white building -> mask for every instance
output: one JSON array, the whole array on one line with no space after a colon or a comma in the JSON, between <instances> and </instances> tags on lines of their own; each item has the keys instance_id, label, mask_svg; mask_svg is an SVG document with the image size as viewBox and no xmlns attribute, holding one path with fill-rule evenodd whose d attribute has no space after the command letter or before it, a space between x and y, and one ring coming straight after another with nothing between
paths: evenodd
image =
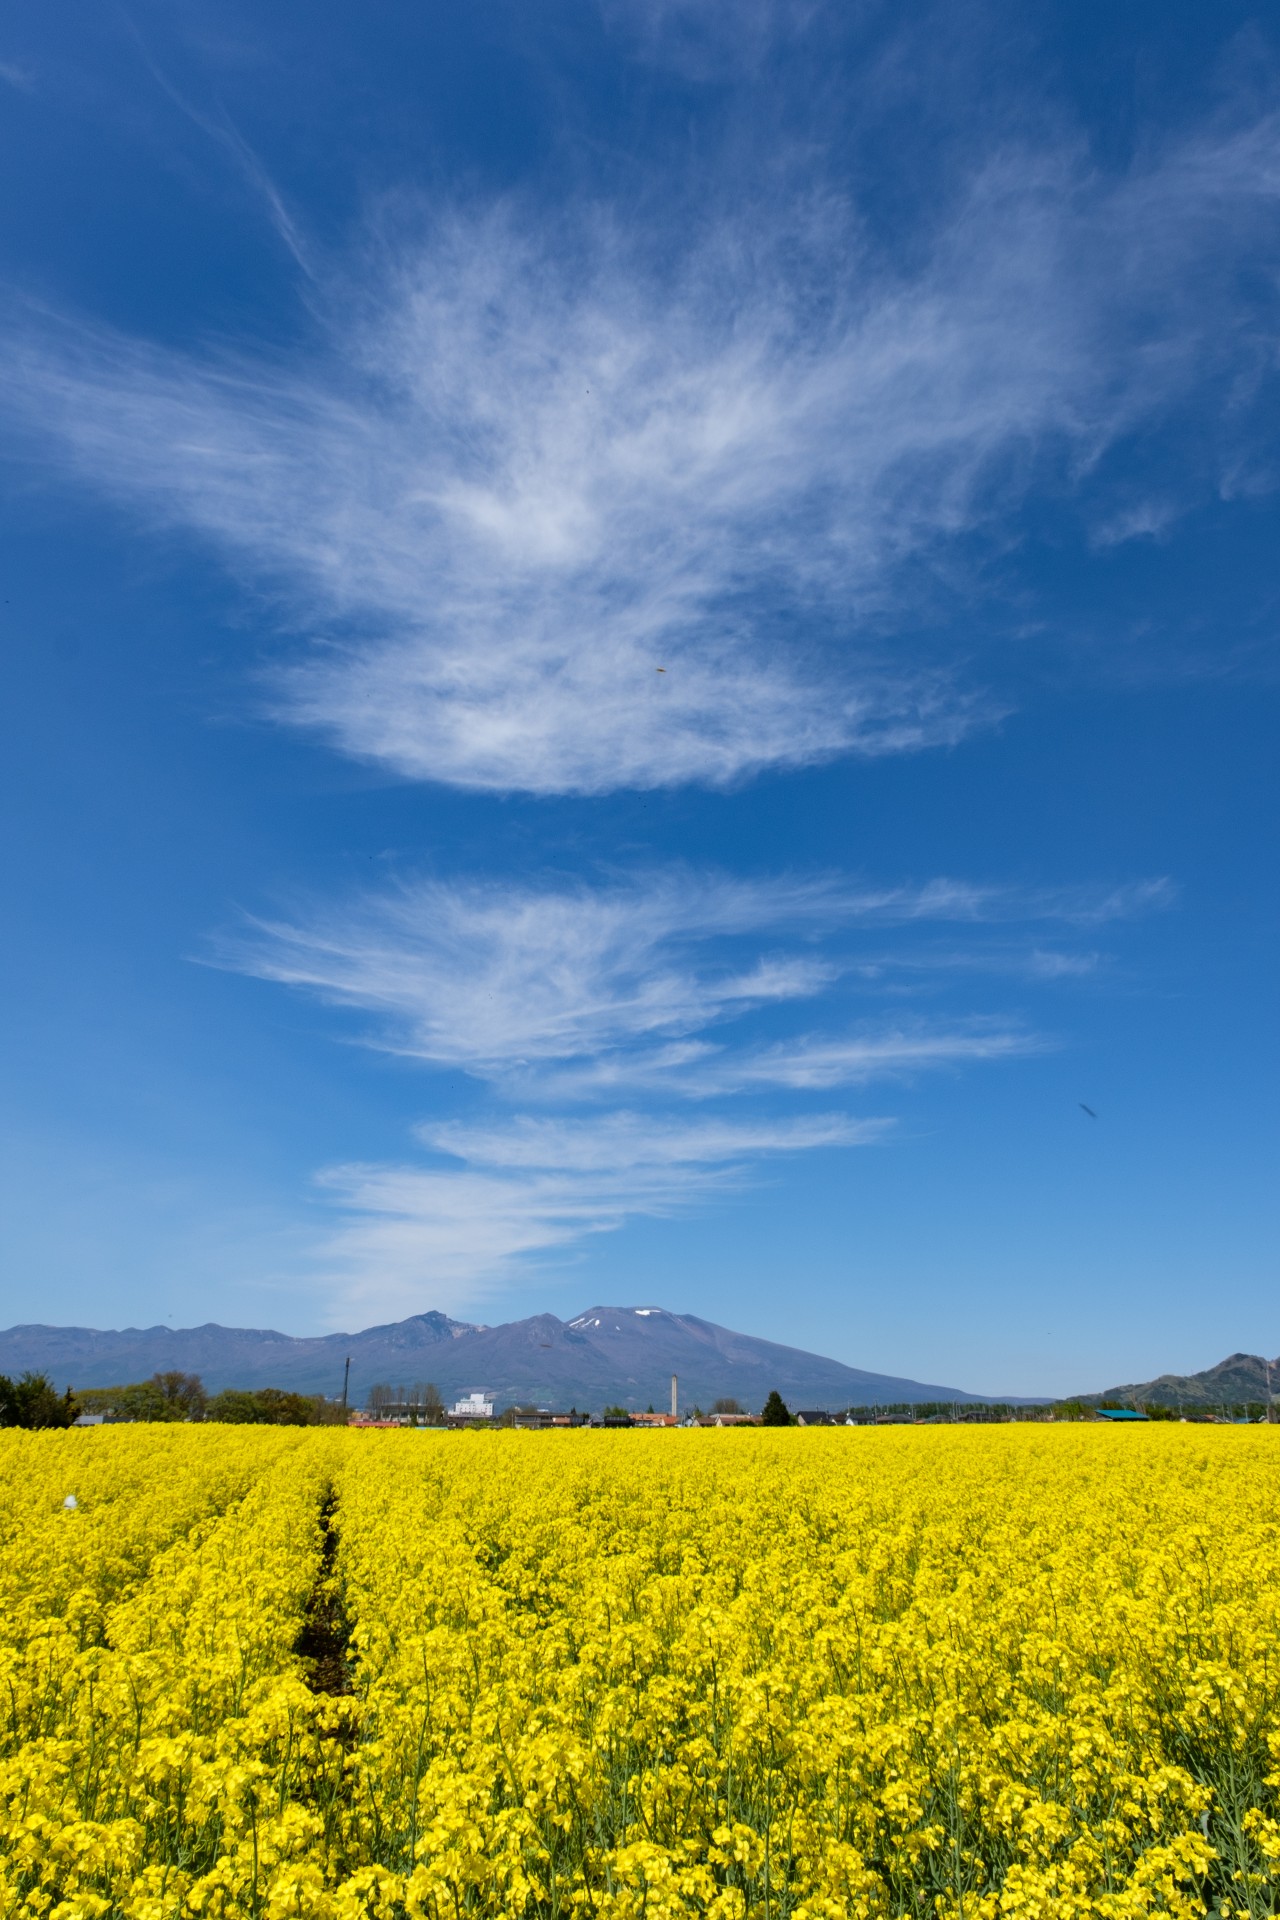
<instances>
[{"instance_id":1,"label":"white building","mask_svg":"<svg viewBox=\"0 0 1280 1920\"><path fill-rule=\"evenodd\" d=\"M493 1397L483 1392L474 1392L464 1398L460 1398L450 1410L450 1416L456 1418L492 1418L494 1409Z\"/></svg>"}]
</instances>

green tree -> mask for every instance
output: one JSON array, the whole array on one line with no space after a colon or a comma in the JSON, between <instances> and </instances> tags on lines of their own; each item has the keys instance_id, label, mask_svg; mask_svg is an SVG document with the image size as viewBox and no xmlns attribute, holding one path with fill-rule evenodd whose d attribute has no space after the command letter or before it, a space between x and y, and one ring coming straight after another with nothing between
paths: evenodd
<instances>
[{"instance_id":1,"label":"green tree","mask_svg":"<svg viewBox=\"0 0 1280 1920\"><path fill-rule=\"evenodd\" d=\"M112 1390L114 1404L111 1410L116 1418L129 1421L156 1422L173 1422L203 1418L206 1405L206 1396L200 1376L174 1370L155 1374L148 1380Z\"/></svg>"},{"instance_id":2,"label":"green tree","mask_svg":"<svg viewBox=\"0 0 1280 1920\"><path fill-rule=\"evenodd\" d=\"M786 1405L776 1390L771 1390L762 1411L761 1421L764 1426L787 1426L792 1424L792 1418Z\"/></svg>"},{"instance_id":3,"label":"green tree","mask_svg":"<svg viewBox=\"0 0 1280 1920\"><path fill-rule=\"evenodd\" d=\"M127 1385L121 1390L116 1402L115 1418L131 1422L176 1422L184 1417L180 1409L156 1385L154 1379Z\"/></svg>"},{"instance_id":4,"label":"green tree","mask_svg":"<svg viewBox=\"0 0 1280 1920\"><path fill-rule=\"evenodd\" d=\"M209 1421L220 1423L245 1424L263 1424L263 1417L256 1394L252 1391L228 1389L212 1397L208 1405L206 1417Z\"/></svg>"},{"instance_id":5,"label":"green tree","mask_svg":"<svg viewBox=\"0 0 1280 1920\"><path fill-rule=\"evenodd\" d=\"M172 1370L154 1373L151 1383L167 1407L174 1410L170 1417L181 1419L202 1417L208 1400L201 1378L198 1374Z\"/></svg>"},{"instance_id":6,"label":"green tree","mask_svg":"<svg viewBox=\"0 0 1280 1920\"><path fill-rule=\"evenodd\" d=\"M76 1418L78 1407L69 1387L61 1397L47 1375L26 1370L17 1382L0 1374L0 1426L33 1429L67 1428Z\"/></svg>"},{"instance_id":7,"label":"green tree","mask_svg":"<svg viewBox=\"0 0 1280 1920\"><path fill-rule=\"evenodd\" d=\"M259 1389L256 1396L265 1416L265 1423L281 1425L312 1425L320 1423L323 1403L319 1398L273 1388Z\"/></svg>"},{"instance_id":8,"label":"green tree","mask_svg":"<svg viewBox=\"0 0 1280 1920\"><path fill-rule=\"evenodd\" d=\"M341 1419L341 1410L333 1411L321 1397L303 1395L274 1388L265 1388L254 1391L228 1389L216 1396L208 1404L207 1419L217 1422L243 1424L312 1425L329 1423L334 1418Z\"/></svg>"}]
</instances>

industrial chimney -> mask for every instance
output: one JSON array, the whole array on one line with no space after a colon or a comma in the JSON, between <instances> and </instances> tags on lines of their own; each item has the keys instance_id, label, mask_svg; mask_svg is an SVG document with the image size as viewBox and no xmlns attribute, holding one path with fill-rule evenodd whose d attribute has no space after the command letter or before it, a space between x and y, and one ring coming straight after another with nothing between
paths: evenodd
<instances>
[{"instance_id":1,"label":"industrial chimney","mask_svg":"<svg viewBox=\"0 0 1280 1920\"><path fill-rule=\"evenodd\" d=\"M678 1377L674 1372L671 1377L671 1413L673 1420L678 1419Z\"/></svg>"}]
</instances>

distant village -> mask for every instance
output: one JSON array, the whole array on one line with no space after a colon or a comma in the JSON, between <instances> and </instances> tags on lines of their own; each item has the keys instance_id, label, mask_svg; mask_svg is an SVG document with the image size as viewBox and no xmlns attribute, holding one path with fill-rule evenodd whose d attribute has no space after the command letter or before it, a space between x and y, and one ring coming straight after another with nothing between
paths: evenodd
<instances>
[{"instance_id":1,"label":"distant village","mask_svg":"<svg viewBox=\"0 0 1280 1920\"><path fill-rule=\"evenodd\" d=\"M830 1425L842 1423L847 1416L823 1409L788 1411L776 1394L771 1397L776 1406L754 1414L732 1398L717 1399L708 1413L697 1406L680 1412L678 1375L671 1375L669 1410L657 1411L651 1404L643 1413L615 1404L595 1413L572 1408L566 1411L527 1403L514 1403L499 1409L496 1396L484 1390L472 1391L448 1407L430 1384L414 1388L375 1386L370 1393L366 1407L351 1414L349 1424L361 1427L409 1427L462 1428L478 1426L507 1427L530 1430L585 1427L606 1428L700 1426L744 1426L770 1424Z\"/></svg>"},{"instance_id":2,"label":"distant village","mask_svg":"<svg viewBox=\"0 0 1280 1920\"><path fill-rule=\"evenodd\" d=\"M1246 1406L1212 1410L1098 1406L1075 1403L1013 1405L1004 1403L960 1402L854 1406L841 1409L790 1409L773 1393L760 1413L748 1411L735 1399L717 1399L708 1412L695 1405L683 1414L679 1411L676 1379L673 1375L671 1411L631 1411L617 1405L598 1414L515 1403L498 1411L494 1395L476 1390L448 1407L427 1405L406 1394L380 1400L375 1387L368 1406L349 1415L349 1425L364 1428L427 1428L508 1427L517 1429L726 1427L981 1424L1016 1422L1090 1421L1126 1423L1178 1419L1185 1423L1250 1424L1269 1418L1269 1408Z\"/></svg>"}]
</instances>

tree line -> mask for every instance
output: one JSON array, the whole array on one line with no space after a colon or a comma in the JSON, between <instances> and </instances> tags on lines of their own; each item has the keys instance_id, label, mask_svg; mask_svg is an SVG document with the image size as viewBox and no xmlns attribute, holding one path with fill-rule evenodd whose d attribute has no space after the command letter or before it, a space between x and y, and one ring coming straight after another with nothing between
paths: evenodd
<instances>
[{"instance_id":1,"label":"tree line","mask_svg":"<svg viewBox=\"0 0 1280 1920\"><path fill-rule=\"evenodd\" d=\"M0 1427L43 1429L70 1427L81 1414L102 1415L105 1421L133 1422L203 1421L242 1424L304 1425L341 1424L346 1411L322 1398L269 1387L253 1390L228 1389L210 1396L198 1374L173 1370L154 1374L149 1380L113 1387L58 1391L46 1374L27 1371L16 1381L0 1374Z\"/></svg>"}]
</instances>

